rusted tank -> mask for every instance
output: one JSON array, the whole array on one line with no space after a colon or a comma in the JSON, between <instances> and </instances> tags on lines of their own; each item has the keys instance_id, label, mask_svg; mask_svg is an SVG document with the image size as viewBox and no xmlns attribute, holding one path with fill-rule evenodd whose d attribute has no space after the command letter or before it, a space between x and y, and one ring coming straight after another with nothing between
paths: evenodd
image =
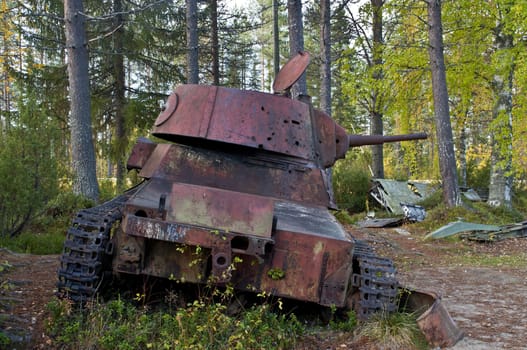
<instances>
[{"instance_id":1,"label":"rusted tank","mask_svg":"<svg viewBox=\"0 0 527 350\"><path fill-rule=\"evenodd\" d=\"M298 55L282 69L274 85L275 94L199 85L181 85L171 94L164 109L156 119L152 134L168 143L157 143L141 138L134 147L128 160L128 168L137 170L143 182L115 199L96 207L80 211L69 228L58 274L60 292L77 301L82 301L94 296L107 273L157 276L187 283L231 285L238 290L253 292L264 291L272 295L341 308L354 308L363 318L375 311L395 311L398 286L392 262L375 254L366 244L356 239L339 224L329 210L335 206L326 169L345 156L350 147L368 144L426 138L425 133L389 137L349 135L326 114L313 108L308 98L293 101L287 92L307 66L306 54Z\"/></svg>"}]
</instances>

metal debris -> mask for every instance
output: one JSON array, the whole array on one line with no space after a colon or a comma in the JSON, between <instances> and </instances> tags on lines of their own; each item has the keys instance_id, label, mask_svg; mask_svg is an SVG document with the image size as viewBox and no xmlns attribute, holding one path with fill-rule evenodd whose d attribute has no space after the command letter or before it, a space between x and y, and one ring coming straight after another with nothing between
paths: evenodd
<instances>
[{"instance_id":1,"label":"metal debris","mask_svg":"<svg viewBox=\"0 0 527 350\"><path fill-rule=\"evenodd\" d=\"M461 192L465 198L469 199L468 200L476 202L484 200L481 197L474 189L470 188L465 189L461 188Z\"/></svg>"},{"instance_id":2,"label":"metal debris","mask_svg":"<svg viewBox=\"0 0 527 350\"><path fill-rule=\"evenodd\" d=\"M465 238L476 241L487 242L499 241L504 239L511 238L520 238L527 237L527 220L522 222L509 225L505 225L500 227L499 231L480 231L472 232L462 236Z\"/></svg>"},{"instance_id":3,"label":"metal debris","mask_svg":"<svg viewBox=\"0 0 527 350\"><path fill-rule=\"evenodd\" d=\"M402 225L403 221L404 221L403 218L381 218L377 219L369 218L368 219L361 221L357 222L360 227L369 228L394 227Z\"/></svg>"},{"instance_id":4,"label":"metal debris","mask_svg":"<svg viewBox=\"0 0 527 350\"><path fill-rule=\"evenodd\" d=\"M441 302L441 297L437 294L432 292L413 290L406 288L401 295L401 304L405 307L407 311L413 312L418 314L417 323L427 340L429 345L442 348L445 347L450 347L456 344L464 335L463 331L458 327L444 306Z\"/></svg>"},{"instance_id":5,"label":"metal debris","mask_svg":"<svg viewBox=\"0 0 527 350\"><path fill-rule=\"evenodd\" d=\"M414 204L400 203L400 205L403 210L405 219L408 221L413 222L419 222L424 220L426 216L426 212L424 207L417 205Z\"/></svg>"},{"instance_id":6,"label":"metal debris","mask_svg":"<svg viewBox=\"0 0 527 350\"><path fill-rule=\"evenodd\" d=\"M401 181L386 179L372 179L373 185L370 191L370 195L385 208L390 212L396 215L404 215L405 213L404 206L414 205L431 195L435 191L435 186L431 185L430 183L418 181Z\"/></svg>"},{"instance_id":7,"label":"metal debris","mask_svg":"<svg viewBox=\"0 0 527 350\"><path fill-rule=\"evenodd\" d=\"M491 225L487 225L467 222L459 221L455 221L457 222L452 222L442 227L437 230L426 235L425 239L433 238L434 239L444 238L464 232L478 231L495 232L500 230L500 226Z\"/></svg>"}]
</instances>

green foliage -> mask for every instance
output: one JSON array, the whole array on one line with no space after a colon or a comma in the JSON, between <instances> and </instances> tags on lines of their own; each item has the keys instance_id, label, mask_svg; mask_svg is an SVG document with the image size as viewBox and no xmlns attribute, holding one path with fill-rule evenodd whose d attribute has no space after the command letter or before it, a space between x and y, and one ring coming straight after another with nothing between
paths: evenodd
<instances>
[{"instance_id":1,"label":"green foliage","mask_svg":"<svg viewBox=\"0 0 527 350\"><path fill-rule=\"evenodd\" d=\"M358 325L358 321L356 313L352 310L349 310L343 319L335 319L335 317L331 320L330 321L329 325L331 329L338 331L345 332L351 332L356 329Z\"/></svg>"},{"instance_id":2,"label":"green foliage","mask_svg":"<svg viewBox=\"0 0 527 350\"><path fill-rule=\"evenodd\" d=\"M417 204L424 207L427 210L429 210L442 205L443 203L443 197L442 190L440 187L439 189L435 191L430 195L424 199L418 202Z\"/></svg>"},{"instance_id":3,"label":"green foliage","mask_svg":"<svg viewBox=\"0 0 527 350\"><path fill-rule=\"evenodd\" d=\"M48 317L46 325L47 332L57 342L56 346L62 349L94 348L99 349L215 349L281 349L292 348L297 338L303 334L304 328L294 315L278 315L270 311L270 304L254 306L237 316L227 315L225 305L202 299L189 303L187 307L171 311L149 311L145 309L138 309L132 304L121 299L114 300L104 304L96 302L83 312L78 311L67 301L55 299L48 304Z\"/></svg>"},{"instance_id":4,"label":"green foliage","mask_svg":"<svg viewBox=\"0 0 527 350\"><path fill-rule=\"evenodd\" d=\"M10 339L3 331L0 331L0 348L7 348L7 346L11 344L11 340Z\"/></svg>"},{"instance_id":5,"label":"green foliage","mask_svg":"<svg viewBox=\"0 0 527 350\"><path fill-rule=\"evenodd\" d=\"M116 183L113 178L108 178L110 179L103 179L98 181L99 185L99 197L101 202L103 202L111 199L117 195L118 195L117 190Z\"/></svg>"},{"instance_id":6,"label":"green foliage","mask_svg":"<svg viewBox=\"0 0 527 350\"><path fill-rule=\"evenodd\" d=\"M363 157L353 158L350 157L337 163L333 169L333 184L334 192L337 204L340 208L344 208L349 210L352 212L363 212L366 208L366 204L370 183L371 177L369 173L368 167Z\"/></svg>"},{"instance_id":7,"label":"green foliage","mask_svg":"<svg viewBox=\"0 0 527 350\"><path fill-rule=\"evenodd\" d=\"M20 233L23 227L42 210L46 202L55 196L58 192L57 167L54 157L53 149L57 134L57 128L44 112L39 109L34 98L31 94L24 101L20 100L17 122L9 125L0 139L0 236L14 236Z\"/></svg>"},{"instance_id":8,"label":"green foliage","mask_svg":"<svg viewBox=\"0 0 527 350\"><path fill-rule=\"evenodd\" d=\"M479 189L483 188L488 188L490 181L490 171L491 173L490 165L490 151L487 147L481 146L483 147L471 147L467 152L467 185L472 188Z\"/></svg>"},{"instance_id":9,"label":"green foliage","mask_svg":"<svg viewBox=\"0 0 527 350\"><path fill-rule=\"evenodd\" d=\"M271 268L267 273L268 277L269 277L274 280L279 280L284 278L285 277L285 273L283 269L277 268Z\"/></svg>"},{"instance_id":10,"label":"green foliage","mask_svg":"<svg viewBox=\"0 0 527 350\"><path fill-rule=\"evenodd\" d=\"M515 208L519 213L523 213L523 218L527 217L527 190L523 189L518 189L514 192L513 201L513 208Z\"/></svg>"}]
</instances>

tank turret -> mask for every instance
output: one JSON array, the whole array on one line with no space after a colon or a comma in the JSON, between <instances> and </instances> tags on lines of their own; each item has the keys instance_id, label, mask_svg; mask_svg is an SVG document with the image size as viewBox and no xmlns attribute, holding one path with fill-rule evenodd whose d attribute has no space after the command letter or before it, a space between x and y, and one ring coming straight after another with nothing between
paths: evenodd
<instances>
[{"instance_id":1,"label":"tank turret","mask_svg":"<svg viewBox=\"0 0 527 350\"><path fill-rule=\"evenodd\" d=\"M192 145L200 144L218 148L220 143L266 151L272 154L297 158L299 162L307 162L313 166L325 168L333 165L336 160L343 158L350 147L408 140L423 139L427 137L425 133L389 136L372 136L348 135L345 130L326 114L319 110L313 109L308 98L304 97L303 101L293 100L286 95L280 95L212 86L192 85L184 85L178 87L170 96L163 110L155 122L153 135L169 141Z\"/></svg>"}]
</instances>

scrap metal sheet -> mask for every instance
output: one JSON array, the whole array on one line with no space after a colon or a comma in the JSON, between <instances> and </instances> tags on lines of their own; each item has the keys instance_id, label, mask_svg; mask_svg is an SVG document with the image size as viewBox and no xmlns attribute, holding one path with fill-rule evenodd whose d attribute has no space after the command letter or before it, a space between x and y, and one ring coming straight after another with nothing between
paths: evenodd
<instances>
[{"instance_id":1,"label":"scrap metal sheet","mask_svg":"<svg viewBox=\"0 0 527 350\"><path fill-rule=\"evenodd\" d=\"M460 221L452 222L442 227L437 230L426 235L425 239L431 238L436 239L442 238L454 235L462 232L483 231L492 232L501 230L499 226L492 225L488 225L466 222Z\"/></svg>"},{"instance_id":2,"label":"scrap metal sheet","mask_svg":"<svg viewBox=\"0 0 527 350\"><path fill-rule=\"evenodd\" d=\"M433 192L434 188L428 184L414 181L401 181L386 179L373 179L374 186L370 191L370 195L389 211L394 214L399 215L404 215L404 211L400 203L409 204L414 204L426 198Z\"/></svg>"}]
</instances>

